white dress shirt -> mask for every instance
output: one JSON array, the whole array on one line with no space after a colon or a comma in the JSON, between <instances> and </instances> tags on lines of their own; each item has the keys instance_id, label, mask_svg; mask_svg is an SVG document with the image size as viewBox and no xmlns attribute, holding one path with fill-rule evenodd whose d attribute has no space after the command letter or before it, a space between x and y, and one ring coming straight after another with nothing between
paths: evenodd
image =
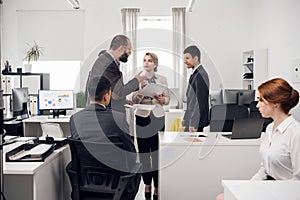
<instances>
[{"instance_id":1,"label":"white dress shirt","mask_svg":"<svg viewBox=\"0 0 300 200\"><path fill-rule=\"evenodd\" d=\"M292 115L290 116L282 122L277 128L277 129L273 131L274 122L268 125L266 132L262 137L262 140L260 148L260 153L262 158L261 167L257 173L252 177L252 180L263 180L267 174L271 176L277 180L300 180L300 123L295 120Z\"/></svg>"}]
</instances>

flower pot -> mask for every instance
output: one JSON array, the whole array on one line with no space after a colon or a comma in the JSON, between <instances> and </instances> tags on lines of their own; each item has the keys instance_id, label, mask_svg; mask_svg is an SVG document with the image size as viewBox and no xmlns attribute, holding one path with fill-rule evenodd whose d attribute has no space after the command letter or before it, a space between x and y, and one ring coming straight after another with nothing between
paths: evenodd
<instances>
[{"instance_id":1,"label":"flower pot","mask_svg":"<svg viewBox=\"0 0 300 200\"><path fill-rule=\"evenodd\" d=\"M25 72L27 73L31 73L32 68L32 64L24 64Z\"/></svg>"}]
</instances>

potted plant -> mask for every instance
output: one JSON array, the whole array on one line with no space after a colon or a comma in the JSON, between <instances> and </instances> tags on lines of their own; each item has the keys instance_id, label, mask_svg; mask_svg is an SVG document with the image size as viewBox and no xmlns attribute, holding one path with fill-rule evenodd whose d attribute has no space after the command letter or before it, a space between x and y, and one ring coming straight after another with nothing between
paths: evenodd
<instances>
[{"instance_id":1,"label":"potted plant","mask_svg":"<svg viewBox=\"0 0 300 200\"><path fill-rule=\"evenodd\" d=\"M28 48L26 52L25 61L26 59L28 63L26 64L24 64L25 70L25 72L31 72L32 67L32 63L31 65L30 61L37 61L39 58L43 53L42 54L43 47L40 47L34 40L34 43L31 47L31 45L27 43Z\"/></svg>"}]
</instances>

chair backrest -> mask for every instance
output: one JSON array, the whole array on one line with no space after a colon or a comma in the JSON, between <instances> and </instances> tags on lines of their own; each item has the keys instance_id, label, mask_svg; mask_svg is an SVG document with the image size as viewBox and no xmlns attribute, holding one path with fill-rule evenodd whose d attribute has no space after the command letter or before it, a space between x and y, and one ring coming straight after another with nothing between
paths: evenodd
<instances>
[{"instance_id":1,"label":"chair backrest","mask_svg":"<svg viewBox=\"0 0 300 200\"><path fill-rule=\"evenodd\" d=\"M114 166L117 165L123 166L123 169L128 170L126 155L125 151L119 150L117 154L115 147L121 147L123 144L99 143L76 140L68 138L72 160L70 166L67 167L67 171L72 185L72 199L84 199L84 197L91 197L101 199L105 197L111 199L134 199L137 192L140 180L140 173L132 173L121 171Z\"/></svg>"},{"instance_id":2,"label":"chair backrest","mask_svg":"<svg viewBox=\"0 0 300 200\"><path fill-rule=\"evenodd\" d=\"M60 138L64 137L64 134L61 127L59 123L55 123L41 122L40 125L41 125L42 133L43 136L48 136L46 135L56 138Z\"/></svg>"},{"instance_id":3,"label":"chair backrest","mask_svg":"<svg viewBox=\"0 0 300 200\"><path fill-rule=\"evenodd\" d=\"M229 104L224 104L220 105L216 105L211 108L211 112L210 117L211 115L210 124L210 131L213 132L231 132L232 130L234 119L248 118L249 116L249 112L247 107L241 105Z\"/></svg>"},{"instance_id":4,"label":"chair backrest","mask_svg":"<svg viewBox=\"0 0 300 200\"><path fill-rule=\"evenodd\" d=\"M250 118L263 118L261 114L256 106L258 102L259 101L254 101L250 103ZM273 123L273 119L271 118L264 118L265 120L263 126L262 131L265 132L267 125L271 123L272 121Z\"/></svg>"}]
</instances>

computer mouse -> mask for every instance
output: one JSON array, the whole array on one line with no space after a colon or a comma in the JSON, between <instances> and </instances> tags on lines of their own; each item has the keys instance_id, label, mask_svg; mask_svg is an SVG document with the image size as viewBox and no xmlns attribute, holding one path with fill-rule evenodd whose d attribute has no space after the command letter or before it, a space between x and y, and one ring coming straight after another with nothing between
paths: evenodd
<instances>
[{"instance_id":1,"label":"computer mouse","mask_svg":"<svg viewBox=\"0 0 300 200\"><path fill-rule=\"evenodd\" d=\"M197 136L199 137L208 137L205 135L201 134L199 135Z\"/></svg>"}]
</instances>

